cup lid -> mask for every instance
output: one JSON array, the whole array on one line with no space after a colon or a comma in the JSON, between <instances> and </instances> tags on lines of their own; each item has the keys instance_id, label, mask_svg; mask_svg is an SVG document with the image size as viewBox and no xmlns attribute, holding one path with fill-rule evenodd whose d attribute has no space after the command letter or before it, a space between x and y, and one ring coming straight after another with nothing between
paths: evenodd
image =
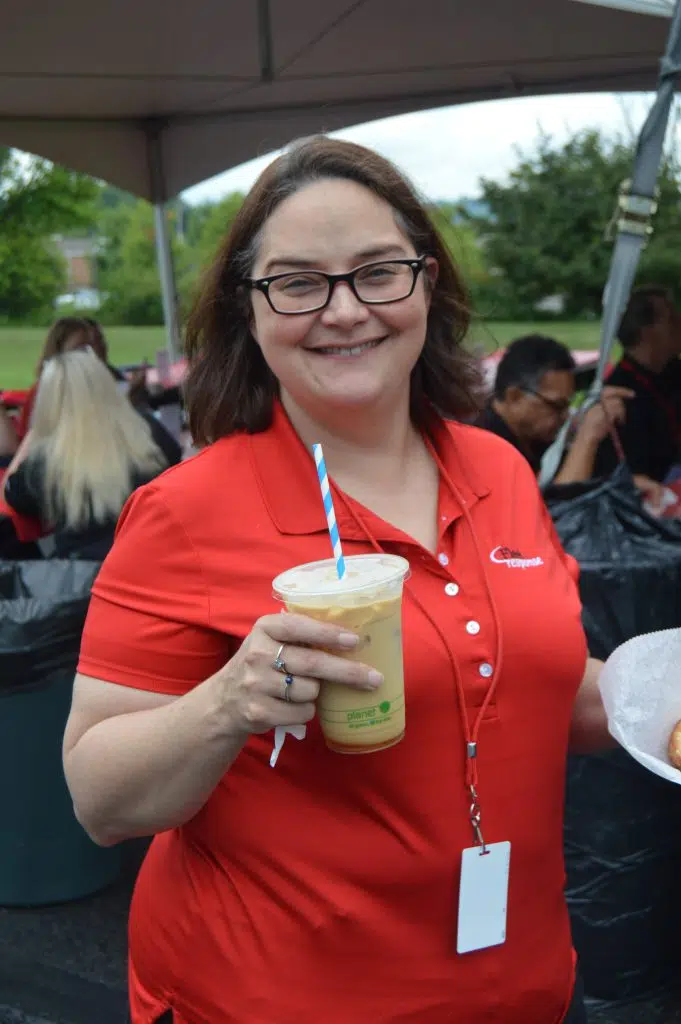
<instances>
[{"instance_id":1,"label":"cup lid","mask_svg":"<svg viewBox=\"0 0 681 1024\"><path fill-rule=\"evenodd\" d=\"M345 557L346 572L342 581L338 578L335 559L331 558L294 567L277 576L273 582L273 588L277 597L287 599L351 594L402 581L408 577L410 571L408 561L399 556L379 552L370 554Z\"/></svg>"}]
</instances>

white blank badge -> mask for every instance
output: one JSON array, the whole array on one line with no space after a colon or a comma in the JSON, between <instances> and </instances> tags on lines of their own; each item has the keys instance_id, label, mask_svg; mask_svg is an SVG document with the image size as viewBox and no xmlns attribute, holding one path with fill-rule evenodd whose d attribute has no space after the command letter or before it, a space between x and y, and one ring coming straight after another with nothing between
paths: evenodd
<instances>
[{"instance_id":1,"label":"white blank badge","mask_svg":"<svg viewBox=\"0 0 681 1024\"><path fill-rule=\"evenodd\" d=\"M510 863L510 841L489 844L484 848L480 846L464 849L462 856L457 935L457 953L462 954L503 944L506 937L507 906Z\"/></svg>"}]
</instances>

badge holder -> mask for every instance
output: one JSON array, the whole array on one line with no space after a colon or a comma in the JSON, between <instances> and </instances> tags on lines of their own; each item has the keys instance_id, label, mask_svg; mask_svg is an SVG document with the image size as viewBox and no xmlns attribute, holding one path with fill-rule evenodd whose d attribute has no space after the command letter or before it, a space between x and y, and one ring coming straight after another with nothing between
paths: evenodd
<instances>
[{"instance_id":1,"label":"badge holder","mask_svg":"<svg viewBox=\"0 0 681 1024\"><path fill-rule=\"evenodd\" d=\"M509 841L486 844L483 836L481 807L476 787L473 783L469 787L471 801L469 814L475 845L462 851L457 934L457 953L462 954L493 947L503 944L506 938L506 927L511 845ZM476 744L468 743L468 758L476 757Z\"/></svg>"}]
</instances>

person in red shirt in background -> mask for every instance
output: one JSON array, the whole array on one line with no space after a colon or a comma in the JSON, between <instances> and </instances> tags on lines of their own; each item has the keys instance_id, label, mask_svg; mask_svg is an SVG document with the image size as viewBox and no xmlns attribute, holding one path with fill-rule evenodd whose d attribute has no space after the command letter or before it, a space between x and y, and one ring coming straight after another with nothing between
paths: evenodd
<instances>
[{"instance_id":1,"label":"person in red shirt in background","mask_svg":"<svg viewBox=\"0 0 681 1024\"><path fill-rule=\"evenodd\" d=\"M240 210L189 320L187 400L194 440L203 451L138 491L123 511L114 545L94 586L64 745L64 766L78 818L95 841L106 846L134 836L156 835L137 881L130 919L130 998L133 1024L452 1024L580 1024L585 1021L563 892L562 812L567 749L596 749L609 743L596 681L601 664L588 658L573 560L560 547L527 460L495 435L462 423L476 412L477 366L461 346L469 324L467 296L450 255L411 187L396 168L375 153L347 142L317 136L292 146L263 173ZM311 446L323 442L345 554L388 551L410 562L403 617L407 726L402 742L378 753L349 757L327 749L314 713L321 683L371 690L379 681L365 664L340 656L358 645L358 636L299 615L282 614L272 595L272 577L299 563L329 557L330 546ZM498 895L493 936L464 943L492 886ZM304 726L306 738L287 740L275 768L270 767L273 728ZM509 880L499 856L511 843Z\"/></svg>"}]
</instances>

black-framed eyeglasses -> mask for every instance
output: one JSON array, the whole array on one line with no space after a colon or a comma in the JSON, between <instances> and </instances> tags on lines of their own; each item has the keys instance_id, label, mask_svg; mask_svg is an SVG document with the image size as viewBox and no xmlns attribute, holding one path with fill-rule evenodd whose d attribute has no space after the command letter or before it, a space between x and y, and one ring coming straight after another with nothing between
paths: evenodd
<instances>
[{"instance_id":1,"label":"black-framed eyeglasses","mask_svg":"<svg viewBox=\"0 0 681 1024\"><path fill-rule=\"evenodd\" d=\"M368 263L344 274L330 274L314 270L303 270L284 273L258 279L244 279L242 283L263 293L274 312L284 315L298 315L321 310L329 304L335 287L340 282L346 282L356 298L364 304L377 305L398 302L411 296L414 291L419 273L424 269L427 257L423 255L416 258L387 260Z\"/></svg>"},{"instance_id":2,"label":"black-framed eyeglasses","mask_svg":"<svg viewBox=\"0 0 681 1024\"><path fill-rule=\"evenodd\" d=\"M552 399L544 395L540 392L524 386L522 390L538 398L556 414L563 417L569 413L572 404L570 400L565 399L561 400Z\"/></svg>"}]
</instances>

